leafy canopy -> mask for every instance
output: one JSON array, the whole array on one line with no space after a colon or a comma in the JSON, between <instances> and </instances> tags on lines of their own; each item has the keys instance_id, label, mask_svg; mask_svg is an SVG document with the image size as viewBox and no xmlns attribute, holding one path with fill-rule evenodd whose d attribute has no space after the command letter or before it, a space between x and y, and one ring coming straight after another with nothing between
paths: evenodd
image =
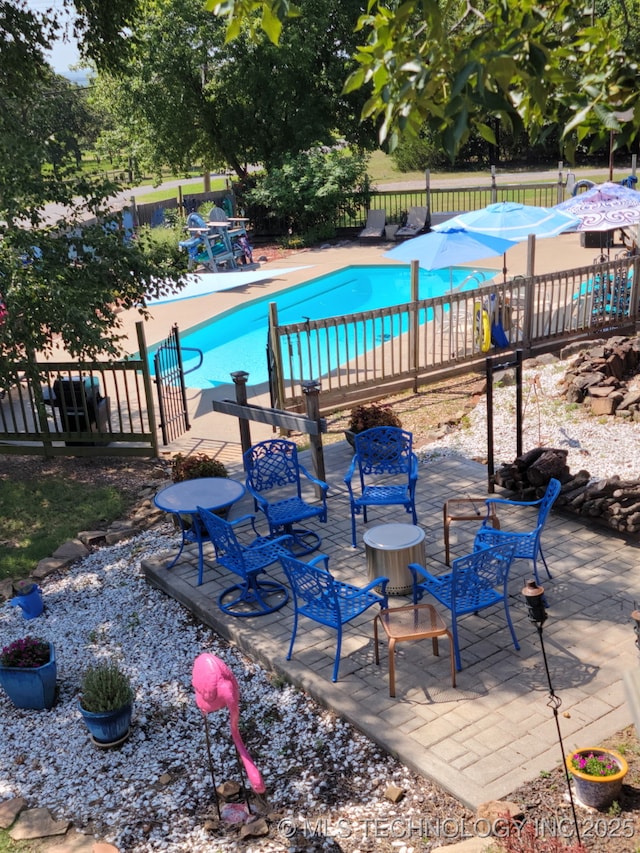
<instances>
[{"instance_id":1,"label":"leafy canopy","mask_svg":"<svg viewBox=\"0 0 640 853\"><path fill-rule=\"evenodd\" d=\"M122 142L138 161L147 163L157 172L165 162L180 172L196 161L212 168L229 166L244 180L248 175L248 164L260 164L269 169L285 158L318 144L330 144L336 136L358 147L374 147L375 130L359 121L365 92L343 93L344 78L356 65L350 58L359 42L352 24L361 10L360 0L307 0L307 18L292 20L276 48L261 32L252 37L248 23L233 41L227 41L224 23L205 9L202 0L148 0L136 23L127 65L111 75L99 74L93 98L114 115L113 125L103 137L104 144L118 130Z\"/></svg>"},{"instance_id":2,"label":"leafy canopy","mask_svg":"<svg viewBox=\"0 0 640 853\"><path fill-rule=\"evenodd\" d=\"M617 145L627 144L636 137L640 123L637 65L631 52L623 49L622 40L609 15L593 16L592 8L566 0L483 0L474 3L436 0L397 0L391 3L369 0L366 10L354 23L362 39L356 53L357 69L347 78L345 91L366 90L369 94L362 115L378 124L380 138L393 147L401 134L416 134L423 124L440 134L452 158L473 130L492 143L495 135L487 118L497 118L516 130L525 127L533 141L543 138L552 124L561 127L569 146L588 137L594 149L609 142L610 131L617 131ZM228 38L236 36L240 25L261 9L270 38L277 42L280 28L291 11L287 3L276 0L229 0L210 4L217 13L228 17Z\"/></svg>"},{"instance_id":3,"label":"leafy canopy","mask_svg":"<svg viewBox=\"0 0 640 853\"><path fill-rule=\"evenodd\" d=\"M145 240L125 242L118 213L112 213L113 197L119 186L107 180L88 178L79 169L77 136L73 131L70 111L65 125L61 120L61 85L46 62L44 53L59 27L57 21L20 5L0 0L0 159L0 387L7 387L16 376L19 362L39 352L50 354L59 347L76 357L93 358L100 354L118 355L122 349L118 333L120 308L138 307L144 314L146 293L159 290L165 292L182 283L181 272L169 255L149 254ZM100 43L93 12L84 22L88 50L95 51ZM119 8L128 4L117 2L113 14L117 20ZM107 39L112 28L110 21L103 36Z\"/></svg>"}]
</instances>

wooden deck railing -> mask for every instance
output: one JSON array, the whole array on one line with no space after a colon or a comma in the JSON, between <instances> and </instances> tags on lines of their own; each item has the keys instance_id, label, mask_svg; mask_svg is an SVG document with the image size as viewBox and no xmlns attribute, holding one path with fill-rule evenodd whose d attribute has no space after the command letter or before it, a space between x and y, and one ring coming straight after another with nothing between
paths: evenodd
<instances>
[{"instance_id":1,"label":"wooden deck railing","mask_svg":"<svg viewBox=\"0 0 640 853\"><path fill-rule=\"evenodd\" d=\"M158 445L153 394L142 324L137 323L140 358L119 362L44 362L16 366L20 380L4 391L0 404L0 454L79 455L158 456Z\"/></svg>"},{"instance_id":2,"label":"wooden deck railing","mask_svg":"<svg viewBox=\"0 0 640 853\"><path fill-rule=\"evenodd\" d=\"M279 326L274 302L270 307L270 338L274 345L276 374L274 378L275 406L294 409L303 403L302 382L321 381L321 407L325 413L357 399L377 399L395 390L412 387L439 373L481 365L488 354L494 353L499 331L491 327L498 323L508 343L504 350L524 349L525 355L559 346L570 340L634 330L639 314L640 257L618 259L572 270L526 278L521 277L431 299L417 300L401 305L354 314Z\"/></svg>"}]
</instances>

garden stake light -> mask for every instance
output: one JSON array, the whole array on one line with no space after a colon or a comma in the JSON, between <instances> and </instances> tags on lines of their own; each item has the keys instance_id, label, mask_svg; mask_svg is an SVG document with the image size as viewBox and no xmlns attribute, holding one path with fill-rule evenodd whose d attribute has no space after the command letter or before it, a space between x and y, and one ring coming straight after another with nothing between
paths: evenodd
<instances>
[{"instance_id":1,"label":"garden stake light","mask_svg":"<svg viewBox=\"0 0 640 853\"><path fill-rule=\"evenodd\" d=\"M579 825L570 780L569 771L564 760L565 752L559 722L558 712L561 705L561 700L555 693L552 685L543 638L543 625L547 618L547 613L545 609L544 588L536 585L535 580L529 580L522 591L528 610L529 620L535 624L538 632L547 679L549 691L549 697L548 706L552 708L555 720L559 744L561 749L562 763L565 768L565 773L577 840L578 844L581 844Z\"/></svg>"}]
</instances>

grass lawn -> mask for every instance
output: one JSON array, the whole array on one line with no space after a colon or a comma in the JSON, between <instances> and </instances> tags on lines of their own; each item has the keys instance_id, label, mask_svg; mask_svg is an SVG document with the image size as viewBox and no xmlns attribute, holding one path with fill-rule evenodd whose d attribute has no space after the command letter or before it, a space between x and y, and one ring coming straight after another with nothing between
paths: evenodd
<instances>
[{"instance_id":1,"label":"grass lawn","mask_svg":"<svg viewBox=\"0 0 640 853\"><path fill-rule=\"evenodd\" d=\"M25 577L32 571L40 560L51 555L64 541L77 536L78 531L85 529L98 529L122 516L127 507L127 498L113 485L96 486L57 476L46 476L35 479L18 480L14 478L3 480L0 492L0 579Z\"/></svg>"}]
</instances>

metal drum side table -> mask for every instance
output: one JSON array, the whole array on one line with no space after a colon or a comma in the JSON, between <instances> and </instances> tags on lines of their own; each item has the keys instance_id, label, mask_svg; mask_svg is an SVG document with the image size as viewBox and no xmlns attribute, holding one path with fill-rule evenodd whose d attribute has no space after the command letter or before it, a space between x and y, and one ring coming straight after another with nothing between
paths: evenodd
<instances>
[{"instance_id":1,"label":"metal drum side table","mask_svg":"<svg viewBox=\"0 0 640 853\"><path fill-rule=\"evenodd\" d=\"M411 524L393 523L376 526L366 531L363 537L366 551L369 581L381 576L388 576L387 595L405 595L411 593L413 588L412 575L408 568L409 563L425 564L424 531L419 527Z\"/></svg>"}]
</instances>

